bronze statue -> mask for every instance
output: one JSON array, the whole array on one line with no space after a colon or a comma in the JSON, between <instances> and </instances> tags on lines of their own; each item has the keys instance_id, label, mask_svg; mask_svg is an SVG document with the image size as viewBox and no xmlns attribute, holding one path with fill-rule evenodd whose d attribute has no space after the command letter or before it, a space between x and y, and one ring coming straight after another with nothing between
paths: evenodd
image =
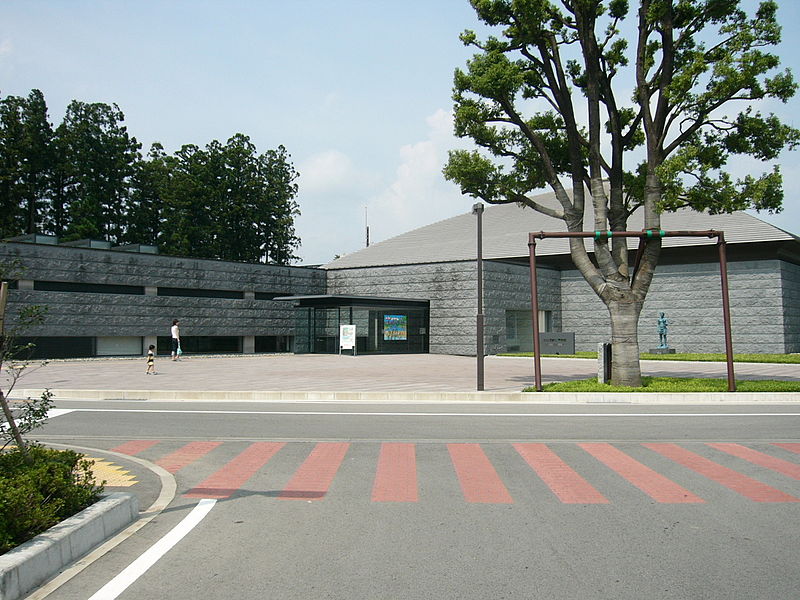
<instances>
[{"instance_id":1,"label":"bronze statue","mask_svg":"<svg viewBox=\"0 0 800 600\"><path fill-rule=\"evenodd\" d=\"M658 323L657 327L659 336L659 348L668 348L667 338L669 321L666 318L664 312L660 312L660 315L658 319Z\"/></svg>"}]
</instances>

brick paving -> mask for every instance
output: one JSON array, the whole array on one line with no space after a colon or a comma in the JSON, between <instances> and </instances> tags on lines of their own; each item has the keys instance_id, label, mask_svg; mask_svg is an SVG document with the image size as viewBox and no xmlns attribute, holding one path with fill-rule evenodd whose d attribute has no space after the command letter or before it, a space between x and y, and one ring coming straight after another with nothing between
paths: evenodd
<instances>
[{"instance_id":1,"label":"brick paving","mask_svg":"<svg viewBox=\"0 0 800 600\"><path fill-rule=\"evenodd\" d=\"M121 390L262 391L437 392L470 392L476 389L476 358L460 356L421 354L417 355L369 355L361 356L317 355L272 355L190 356L174 363L167 357L158 357L156 363L157 375L145 375L146 358L123 359L57 360L42 366L33 363L17 382L16 389L34 389L48 387L54 389ZM488 356L485 360L485 391L518 392L534 383L532 359ZM695 363L667 361L642 361L644 375L726 378L725 363ZM543 382L588 378L596 375L596 360L543 358ZM773 379L800 380L800 368L796 365L736 363L736 379ZM7 374L3 373L3 384L7 386Z\"/></svg>"}]
</instances>

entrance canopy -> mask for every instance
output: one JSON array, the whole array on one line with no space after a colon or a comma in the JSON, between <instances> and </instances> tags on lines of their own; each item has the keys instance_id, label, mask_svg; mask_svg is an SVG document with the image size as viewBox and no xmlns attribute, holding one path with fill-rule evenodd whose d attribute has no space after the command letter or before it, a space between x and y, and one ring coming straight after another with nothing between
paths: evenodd
<instances>
[{"instance_id":1,"label":"entrance canopy","mask_svg":"<svg viewBox=\"0 0 800 600\"><path fill-rule=\"evenodd\" d=\"M356 350L358 354L371 353L376 354L399 353L427 353L429 346L429 300L339 295L278 296L273 300L292 302L297 309L295 327L295 353L336 353L339 349L339 334L341 325L356 325Z\"/></svg>"}]
</instances>

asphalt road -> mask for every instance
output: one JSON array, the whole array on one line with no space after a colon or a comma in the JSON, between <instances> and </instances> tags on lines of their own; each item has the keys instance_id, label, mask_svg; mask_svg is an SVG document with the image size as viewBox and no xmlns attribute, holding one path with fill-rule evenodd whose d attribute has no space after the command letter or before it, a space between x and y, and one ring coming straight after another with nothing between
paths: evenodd
<instances>
[{"instance_id":1,"label":"asphalt road","mask_svg":"<svg viewBox=\"0 0 800 600\"><path fill-rule=\"evenodd\" d=\"M179 491L171 505L153 521L49 595L52 599L118 598L455 599L795 598L800 585L796 545L800 524L800 406L670 406L482 404L210 404L61 402L57 408L67 411L52 419L38 435L42 441L124 453L162 465L176 476ZM164 548L164 537L177 526L186 534L128 585L114 578L152 548ZM151 497L155 482L144 474L140 483L127 489Z\"/></svg>"}]
</instances>

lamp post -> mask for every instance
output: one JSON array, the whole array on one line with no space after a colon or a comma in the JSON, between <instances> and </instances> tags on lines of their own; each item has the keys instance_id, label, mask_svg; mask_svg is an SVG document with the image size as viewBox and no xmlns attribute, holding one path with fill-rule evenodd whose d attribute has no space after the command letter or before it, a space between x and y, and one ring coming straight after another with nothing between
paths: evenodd
<instances>
[{"instance_id":1,"label":"lamp post","mask_svg":"<svg viewBox=\"0 0 800 600\"><path fill-rule=\"evenodd\" d=\"M477 391L484 391L484 325L483 302L483 281L482 248L482 216L485 206L481 203L475 203L472 208L472 212L477 215L477 299L478 303L477 316L477 346L476 350L477 356Z\"/></svg>"}]
</instances>

